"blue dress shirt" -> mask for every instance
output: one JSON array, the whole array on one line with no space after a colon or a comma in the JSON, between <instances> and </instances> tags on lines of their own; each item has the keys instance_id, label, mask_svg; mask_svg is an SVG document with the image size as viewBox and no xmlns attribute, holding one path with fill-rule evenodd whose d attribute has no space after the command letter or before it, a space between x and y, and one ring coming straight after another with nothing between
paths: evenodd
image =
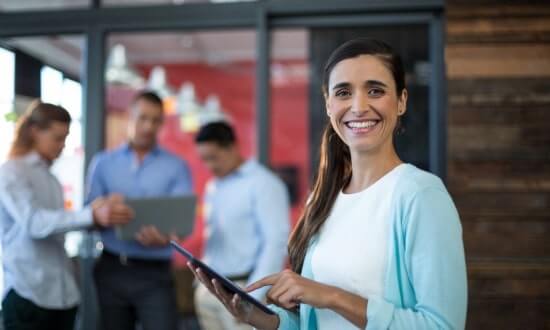
<instances>
[{"instance_id":1,"label":"blue dress shirt","mask_svg":"<svg viewBox=\"0 0 550 330\"><path fill-rule=\"evenodd\" d=\"M222 274L229 277L251 273L247 282L251 283L264 277L282 270L285 262L290 223L289 218L289 200L286 188L281 180L266 168L253 160L248 160L232 173L224 177L211 180L206 187L204 211L205 215L205 262ZM261 298L265 295L266 289L251 293L257 298Z\"/></svg>"},{"instance_id":2,"label":"blue dress shirt","mask_svg":"<svg viewBox=\"0 0 550 330\"><path fill-rule=\"evenodd\" d=\"M127 198L138 198L187 195L192 193L192 183L190 171L185 161L157 146L149 153L145 157L140 163L135 153L129 145L126 144L112 151L99 153L92 161L88 172L87 183L86 204L98 197L116 193L121 194ZM106 229L101 231L101 236L105 249L113 253L130 257L146 259L169 259L171 255L171 247L156 248L143 246L137 241L124 241L117 238L113 229Z\"/></svg>"}]
</instances>

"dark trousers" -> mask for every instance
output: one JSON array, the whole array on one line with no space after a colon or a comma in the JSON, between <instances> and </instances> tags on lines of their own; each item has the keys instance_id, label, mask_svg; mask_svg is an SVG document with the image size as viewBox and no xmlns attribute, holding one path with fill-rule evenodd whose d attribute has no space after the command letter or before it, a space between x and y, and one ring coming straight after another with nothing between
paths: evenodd
<instances>
[{"instance_id":1,"label":"dark trousers","mask_svg":"<svg viewBox=\"0 0 550 330\"><path fill-rule=\"evenodd\" d=\"M73 330L74 326L77 309L76 307L68 309L46 309L38 306L29 300L18 295L14 290L10 290L2 302L2 310L4 326L4 330Z\"/></svg>"},{"instance_id":2,"label":"dark trousers","mask_svg":"<svg viewBox=\"0 0 550 330\"><path fill-rule=\"evenodd\" d=\"M95 282L97 289L102 330L136 330L136 324L140 324L142 330L176 330L178 317L173 280L170 263L166 261L150 261L130 259L126 260L121 260L116 256L104 252L97 262L94 271Z\"/></svg>"}]
</instances>

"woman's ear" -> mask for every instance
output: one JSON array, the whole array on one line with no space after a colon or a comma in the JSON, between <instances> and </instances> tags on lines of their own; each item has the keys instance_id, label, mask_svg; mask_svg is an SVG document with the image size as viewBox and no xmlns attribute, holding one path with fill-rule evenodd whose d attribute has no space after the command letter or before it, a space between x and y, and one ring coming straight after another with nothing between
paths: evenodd
<instances>
[{"instance_id":1,"label":"woman's ear","mask_svg":"<svg viewBox=\"0 0 550 330\"><path fill-rule=\"evenodd\" d=\"M32 126L29 131L29 133L30 137L33 142L37 140L39 131L37 127L36 126Z\"/></svg>"},{"instance_id":2,"label":"woman's ear","mask_svg":"<svg viewBox=\"0 0 550 330\"><path fill-rule=\"evenodd\" d=\"M408 93L406 89L403 89L398 101L398 116L404 115L407 109L406 105L407 103Z\"/></svg>"},{"instance_id":3,"label":"woman's ear","mask_svg":"<svg viewBox=\"0 0 550 330\"><path fill-rule=\"evenodd\" d=\"M329 116L330 118L331 114L330 109L330 105L328 97L329 96L325 93L323 93L325 104L325 109L328 117Z\"/></svg>"}]
</instances>

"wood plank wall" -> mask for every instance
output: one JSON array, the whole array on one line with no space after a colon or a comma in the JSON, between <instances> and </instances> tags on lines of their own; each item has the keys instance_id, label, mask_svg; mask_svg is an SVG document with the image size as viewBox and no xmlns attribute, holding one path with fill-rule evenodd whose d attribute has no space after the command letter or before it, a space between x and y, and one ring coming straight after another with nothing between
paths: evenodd
<instances>
[{"instance_id":1,"label":"wood plank wall","mask_svg":"<svg viewBox=\"0 0 550 330\"><path fill-rule=\"evenodd\" d=\"M550 1L483 1L449 0L447 4L447 34L446 59L449 95L448 184L462 218L469 273L469 292L468 329L550 329Z\"/></svg>"}]
</instances>

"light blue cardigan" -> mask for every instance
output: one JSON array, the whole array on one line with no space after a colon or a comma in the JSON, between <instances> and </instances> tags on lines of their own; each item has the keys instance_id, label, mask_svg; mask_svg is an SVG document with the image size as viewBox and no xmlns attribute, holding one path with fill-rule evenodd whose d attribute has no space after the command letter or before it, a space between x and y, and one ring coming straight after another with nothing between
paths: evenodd
<instances>
[{"instance_id":1,"label":"light blue cardigan","mask_svg":"<svg viewBox=\"0 0 550 330\"><path fill-rule=\"evenodd\" d=\"M366 329L403 329L407 330L420 329L464 329L467 306L467 279L461 225L457 211L445 187L440 179L411 165L407 164L405 169L401 172L392 198L391 217L392 226L390 232L388 260L383 296L369 296L366 313L367 319ZM317 330L317 323L314 310L310 305L301 304L299 314L272 305L270 306L280 317L280 330ZM313 239L308 250L301 275L314 280L311 267L311 252L315 247L317 239Z\"/></svg>"}]
</instances>

